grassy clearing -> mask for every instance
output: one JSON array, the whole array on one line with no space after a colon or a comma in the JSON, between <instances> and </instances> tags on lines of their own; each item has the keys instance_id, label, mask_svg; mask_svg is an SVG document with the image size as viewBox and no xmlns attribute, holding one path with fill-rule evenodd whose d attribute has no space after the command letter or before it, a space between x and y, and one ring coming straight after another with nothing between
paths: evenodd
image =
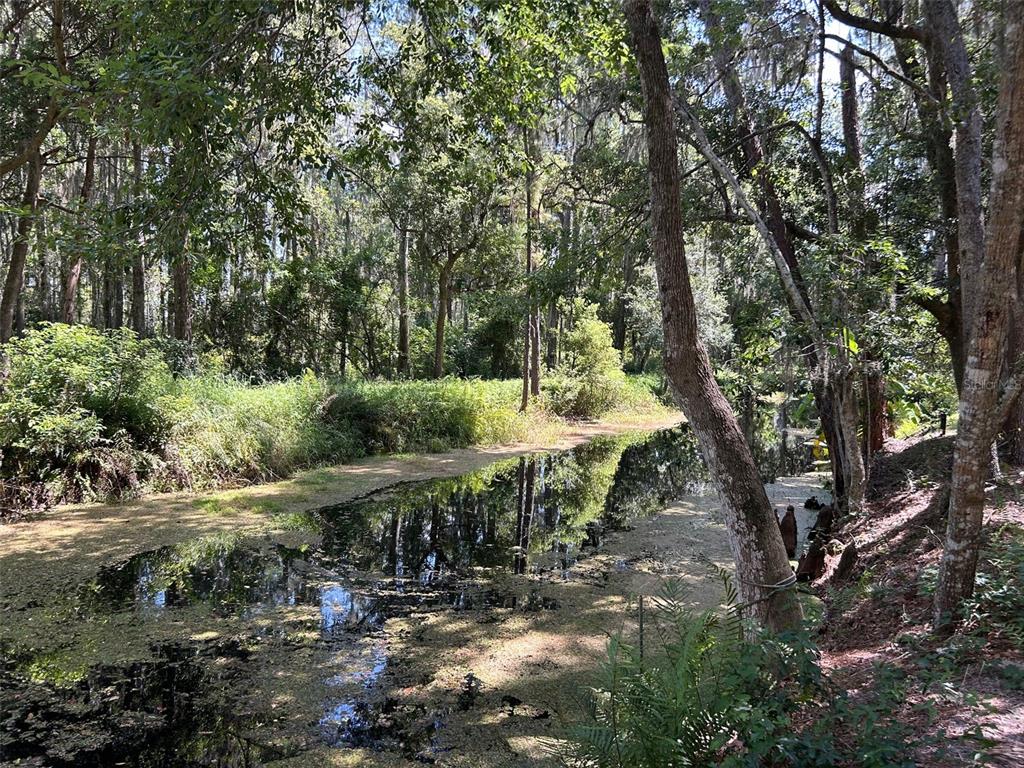
<instances>
[{"instance_id":1,"label":"grassy clearing","mask_svg":"<svg viewBox=\"0 0 1024 768\"><path fill-rule=\"evenodd\" d=\"M578 397L569 413L561 409L567 376L550 380L559 390L545 390L526 413L519 412L520 381L455 380L385 382L323 379L310 372L292 380L254 385L216 372L173 377L158 349L123 330L104 334L87 328L50 325L7 345L9 377L0 395L0 474L7 506L24 508L62 502L135 496L145 492L213 488L286 477L301 469L349 462L366 455L435 452L461 447L543 441L563 431L566 416L641 420L666 411L647 382L618 376L596 408L581 411ZM590 373L578 386L587 393L604 380Z\"/></svg>"}]
</instances>

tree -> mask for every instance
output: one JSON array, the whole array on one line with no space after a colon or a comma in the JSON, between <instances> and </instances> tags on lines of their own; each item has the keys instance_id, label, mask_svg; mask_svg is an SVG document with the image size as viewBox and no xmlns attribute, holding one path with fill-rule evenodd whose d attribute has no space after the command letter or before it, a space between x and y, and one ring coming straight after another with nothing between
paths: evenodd
<instances>
[{"instance_id":1,"label":"tree","mask_svg":"<svg viewBox=\"0 0 1024 768\"><path fill-rule=\"evenodd\" d=\"M723 157L717 154L693 110L685 108L697 145L756 228L774 262L788 309L797 329L799 346L804 349L821 427L832 463L833 489L838 501L852 511L861 510L866 486L866 470L858 437L859 411L856 398L855 375L847 343L850 312L837 296L844 288L830 285L833 302L840 310L839 317L829 318L820 306L828 302L813 301L798 254L793 227L786 217L783 201L773 179L777 175L766 151L766 128L754 119L736 63L740 55L727 42L739 39L736 30L727 28L711 0L700 0L701 17L712 44L714 63L745 162L744 171L753 178L757 204L751 204L738 175L726 167ZM831 171L819 141L792 121L782 126L795 131L807 144L815 160L827 207L828 232L835 240L840 230ZM838 327L835 341L830 344L828 329L830 319Z\"/></svg>"},{"instance_id":2,"label":"tree","mask_svg":"<svg viewBox=\"0 0 1024 768\"><path fill-rule=\"evenodd\" d=\"M934 625L943 630L956 621L961 601L973 593L979 552L991 445L1003 423L1024 374L1019 360L1015 364L1015 373L1007 387L1000 386L1011 301L1015 299L1015 280L1024 248L1024 176L1018 170L1024 166L1024 6L1012 2L1005 7L1004 67L997 105L989 218L983 242L977 236L981 218L980 155L980 116L959 24L953 3L938 0L931 9L942 41L957 113L957 180L964 316L967 345L951 483L946 536L934 606Z\"/></svg>"},{"instance_id":3,"label":"tree","mask_svg":"<svg viewBox=\"0 0 1024 768\"><path fill-rule=\"evenodd\" d=\"M16 237L12 246L7 275L0 304L0 343L7 342L13 336L16 306L21 295L26 259L30 245L29 241L37 214L38 197L42 167L42 160L37 149L28 162L24 193L21 202L22 208L18 220Z\"/></svg>"},{"instance_id":4,"label":"tree","mask_svg":"<svg viewBox=\"0 0 1024 768\"><path fill-rule=\"evenodd\" d=\"M74 257L68 271L63 291L61 319L64 323L71 324L76 323L80 279L85 259L85 246L80 235L76 240ZM78 217L83 221L88 216L95 176L97 141L95 135L88 138L84 170L79 195Z\"/></svg>"},{"instance_id":5,"label":"tree","mask_svg":"<svg viewBox=\"0 0 1024 768\"><path fill-rule=\"evenodd\" d=\"M629 40L640 74L643 93L651 199L651 236L662 304L665 367L689 421L697 435L704 456L722 496L740 590L753 615L774 630L795 629L801 621L801 611L794 591L790 588L795 580L776 521L751 453L729 405L717 385L705 347L699 337L685 251L674 109L660 33L649 0L624 0L624 9L629 30Z\"/></svg>"}]
</instances>

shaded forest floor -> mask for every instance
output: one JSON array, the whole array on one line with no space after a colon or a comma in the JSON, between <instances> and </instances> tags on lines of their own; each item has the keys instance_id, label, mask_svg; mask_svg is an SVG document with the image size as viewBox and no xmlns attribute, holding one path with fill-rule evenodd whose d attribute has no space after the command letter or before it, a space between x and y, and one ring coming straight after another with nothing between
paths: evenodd
<instances>
[{"instance_id":1,"label":"shaded forest floor","mask_svg":"<svg viewBox=\"0 0 1024 768\"><path fill-rule=\"evenodd\" d=\"M1006 557L1007 546L1020 546L1024 532L1024 480L1019 472L990 486L984 526L985 543L979 568L979 591L964 630L941 641L930 637L931 591L935 584L945 525L945 485L950 477L953 437L891 441L874 462L866 514L849 521L833 534L840 542L856 541L860 557L852 578L833 584L834 556L814 589L827 603L820 643L824 663L840 687L847 689L855 700L895 701L891 715L878 724L879 742L886 738L915 742L917 764L932 766L992 765L1015 766L1024 765L1024 617L1018 614L1023 588L1019 548L1011 559Z\"/></svg>"}]
</instances>

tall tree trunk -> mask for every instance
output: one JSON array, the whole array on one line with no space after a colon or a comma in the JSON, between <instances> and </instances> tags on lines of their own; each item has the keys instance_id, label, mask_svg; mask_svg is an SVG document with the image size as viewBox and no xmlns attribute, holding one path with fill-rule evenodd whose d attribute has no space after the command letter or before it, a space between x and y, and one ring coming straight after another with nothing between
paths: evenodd
<instances>
[{"instance_id":1,"label":"tall tree trunk","mask_svg":"<svg viewBox=\"0 0 1024 768\"><path fill-rule=\"evenodd\" d=\"M532 319L529 312L523 324L523 345L522 368L522 378L520 411L526 411L529 405L530 391L530 363L531 357L530 350L532 339Z\"/></svg>"},{"instance_id":2,"label":"tall tree trunk","mask_svg":"<svg viewBox=\"0 0 1024 768\"><path fill-rule=\"evenodd\" d=\"M55 318L55 308L53 304L53 282L51 271L50 251L47 241L46 216L42 215L37 217L37 241L39 249L39 295L41 318L45 321L52 322Z\"/></svg>"},{"instance_id":3,"label":"tall tree trunk","mask_svg":"<svg viewBox=\"0 0 1024 768\"><path fill-rule=\"evenodd\" d=\"M178 240L179 246L170 259L172 290L173 339L189 343L192 339L191 281L190 268L190 261L188 253L189 245L188 232L186 228Z\"/></svg>"},{"instance_id":4,"label":"tall tree trunk","mask_svg":"<svg viewBox=\"0 0 1024 768\"><path fill-rule=\"evenodd\" d=\"M985 238L982 215L982 117L978 98L973 85L970 61L954 3L950 0L931 0L923 4L924 14L937 42L952 97L952 114L954 118L955 145L954 164L956 187L960 288L962 311L962 333L968 341L972 334L971 324L977 315L976 306L982 296L978 283L985 251ZM1006 14L1011 15L1018 10L1011 3Z\"/></svg>"},{"instance_id":5,"label":"tall tree trunk","mask_svg":"<svg viewBox=\"0 0 1024 768\"><path fill-rule=\"evenodd\" d=\"M996 114L988 229L983 253L978 253L970 230L965 237L965 222L960 223L961 259L983 258L963 275L962 287L967 337L967 351L954 456L946 536L934 606L934 625L940 630L957 621L962 600L973 593L980 543L990 447L1001 425L1000 380L1007 328L1024 231L1024 134L1024 5L1013 3L1005 5L1006 55ZM973 134L974 116L967 112L960 113L969 124L957 128L958 197L972 198L979 193L980 179L961 179L974 164L974 158L960 159L961 150L972 157L977 151ZM956 70L961 52L955 49L963 40L953 6L941 9L937 32L950 38L944 41L953 51L947 55L947 69ZM958 202L961 212L980 212L980 201L969 199ZM970 71L956 73L961 88L970 87ZM959 100L954 86L954 99L971 108L971 94ZM961 134L967 134L963 146L960 141Z\"/></svg>"},{"instance_id":6,"label":"tall tree trunk","mask_svg":"<svg viewBox=\"0 0 1024 768\"><path fill-rule=\"evenodd\" d=\"M863 168L860 142L858 97L853 46L848 43L842 51L840 66L841 111L846 165L849 172L848 215L852 240L860 245L868 239L871 228L868 221L868 210L865 198L865 176ZM864 385L864 418L855 420L864 424L864 467L852 467L855 472L863 471L865 478L870 470L870 456L881 449L885 435L884 425L886 406L884 377L871 338L866 338L858 332L861 337L861 350L860 360ZM865 277L871 279L876 269L870 249L865 249L863 270ZM851 396L857 391L852 379L844 385ZM856 453L862 453L859 445Z\"/></svg>"},{"instance_id":7,"label":"tall tree trunk","mask_svg":"<svg viewBox=\"0 0 1024 768\"><path fill-rule=\"evenodd\" d=\"M103 306L104 328L119 329L123 324L123 275L119 265L115 260L108 257L105 262L103 273Z\"/></svg>"},{"instance_id":8,"label":"tall tree trunk","mask_svg":"<svg viewBox=\"0 0 1024 768\"><path fill-rule=\"evenodd\" d=\"M918 300L919 304L934 316L940 333L946 340L950 349L952 369L958 392L961 388L964 363L964 344L960 295L959 242L957 227L957 196L954 158L952 148L952 133L943 117L947 86L941 52L933 39L925 45L927 72L916 57L914 42L908 39L892 38L892 43L902 74L908 79L921 85L923 90L911 89L918 118L924 130L928 162L933 172L940 205L941 220L936 227L943 237L945 261L941 277L946 281L947 295L945 300L928 298ZM898 19L903 9L903 3L893 3L894 19Z\"/></svg>"},{"instance_id":9,"label":"tall tree trunk","mask_svg":"<svg viewBox=\"0 0 1024 768\"><path fill-rule=\"evenodd\" d=\"M859 412L856 394L855 375L848 362L844 358L839 364L839 370L834 372L832 381L837 410L837 418L839 434L843 444L843 457L845 464L845 512L858 513L862 510L867 484L867 474L858 434Z\"/></svg>"},{"instance_id":10,"label":"tall tree trunk","mask_svg":"<svg viewBox=\"0 0 1024 768\"><path fill-rule=\"evenodd\" d=\"M887 414L888 406L885 391L885 381L880 372L867 372L864 377L865 429L865 436L864 440L866 459L869 463L872 456L883 448L885 439L889 432L889 422Z\"/></svg>"},{"instance_id":11,"label":"tall tree trunk","mask_svg":"<svg viewBox=\"0 0 1024 768\"><path fill-rule=\"evenodd\" d=\"M339 375L343 378L346 376L348 368L349 350L349 340L351 328L351 312L350 308L347 304L342 313L340 325L339 343L340 347L338 355L339 361Z\"/></svg>"},{"instance_id":12,"label":"tall tree trunk","mask_svg":"<svg viewBox=\"0 0 1024 768\"><path fill-rule=\"evenodd\" d=\"M773 630L795 629L802 615L795 591L787 587L795 580L774 514L752 456L728 404L715 380L708 355L699 335L684 246L676 131L671 93L660 33L648 0L625 0L624 7L630 34L630 44L638 64L643 90L651 200L651 235L662 305L665 369L674 386L723 499L740 594L753 615Z\"/></svg>"},{"instance_id":13,"label":"tall tree trunk","mask_svg":"<svg viewBox=\"0 0 1024 768\"><path fill-rule=\"evenodd\" d=\"M449 256L440 271L438 279L438 300L435 333L435 344L433 368L433 376L437 379L442 378L444 374L445 337L450 293L451 274L454 266L453 258Z\"/></svg>"},{"instance_id":14,"label":"tall tree trunk","mask_svg":"<svg viewBox=\"0 0 1024 768\"><path fill-rule=\"evenodd\" d=\"M525 410L528 406L530 395L537 396L540 390L540 325L539 310L531 281L534 270L534 258L533 249L539 212L536 205L537 163L537 138L535 129L523 129L524 148L527 159L527 168L525 182L526 227L525 238L525 258L527 305L527 312L524 333L524 352L523 385L521 401L521 410Z\"/></svg>"},{"instance_id":15,"label":"tall tree trunk","mask_svg":"<svg viewBox=\"0 0 1024 768\"><path fill-rule=\"evenodd\" d=\"M557 301L553 299L548 302L546 328L546 342L545 364L549 371L554 370L557 366L559 333L558 335L559 319Z\"/></svg>"},{"instance_id":16,"label":"tall tree trunk","mask_svg":"<svg viewBox=\"0 0 1024 768\"><path fill-rule=\"evenodd\" d=\"M69 268L64 286L61 319L64 323L73 324L76 320L78 295L82 269L84 260L84 246L81 235L75 237L73 260ZM90 202L94 181L97 137L89 137L84 173L79 196L79 227L85 226L81 218L85 216Z\"/></svg>"},{"instance_id":17,"label":"tall tree trunk","mask_svg":"<svg viewBox=\"0 0 1024 768\"><path fill-rule=\"evenodd\" d=\"M398 303L399 307L398 330L398 345L397 368L399 376L406 377L410 376L410 351L409 347L410 341L409 310L408 299L409 285L408 262L410 239L410 233L404 225L400 230L399 235L398 274Z\"/></svg>"},{"instance_id":18,"label":"tall tree trunk","mask_svg":"<svg viewBox=\"0 0 1024 768\"><path fill-rule=\"evenodd\" d=\"M0 303L0 343L5 343L12 338L15 328L17 306L21 296L30 237L37 213L38 197L42 168L42 159L36 150L27 166L25 190L22 199L22 212L18 221L16 237L12 245L9 266Z\"/></svg>"},{"instance_id":19,"label":"tall tree trunk","mask_svg":"<svg viewBox=\"0 0 1024 768\"><path fill-rule=\"evenodd\" d=\"M134 141L132 146L133 158L133 203L134 209L133 224L137 228L136 241L131 264L131 327L141 338L147 334L146 313L145 254L144 250L145 238L143 230L141 213L143 164L141 143Z\"/></svg>"},{"instance_id":20,"label":"tall tree trunk","mask_svg":"<svg viewBox=\"0 0 1024 768\"><path fill-rule=\"evenodd\" d=\"M561 322L557 299L553 298L549 301L547 324L547 337L546 364L549 370L554 370L559 364L560 321ZM564 205L559 214L560 226L560 233L558 251L559 260L567 264L571 258L573 211L570 205Z\"/></svg>"},{"instance_id":21,"label":"tall tree trunk","mask_svg":"<svg viewBox=\"0 0 1024 768\"><path fill-rule=\"evenodd\" d=\"M123 324L124 280L124 270L120 254L109 249L103 260L103 315L105 328L114 329L121 328ZM121 144L116 142L113 146L115 157L105 165L107 172L105 176L108 199L115 208L120 210L123 206L123 190L121 182Z\"/></svg>"}]
</instances>

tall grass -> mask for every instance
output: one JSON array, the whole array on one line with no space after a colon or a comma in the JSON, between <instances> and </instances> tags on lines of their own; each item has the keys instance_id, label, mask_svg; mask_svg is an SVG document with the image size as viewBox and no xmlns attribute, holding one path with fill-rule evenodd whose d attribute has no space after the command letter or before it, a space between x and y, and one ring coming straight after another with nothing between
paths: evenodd
<instances>
[{"instance_id":1,"label":"tall grass","mask_svg":"<svg viewBox=\"0 0 1024 768\"><path fill-rule=\"evenodd\" d=\"M0 478L7 503L17 506L129 495L150 490L206 487L284 477L301 468L330 463L343 463L370 454L441 451L452 448L539 439L556 430L560 419L556 399L545 395L525 414L519 411L520 381L451 380L387 382L323 379L310 372L292 380L254 385L214 371L187 376L172 376L156 345L138 340L130 331L103 333L79 326L47 325L6 346L10 374L0 394ZM619 388L618 413L648 414L662 408L646 386L625 381Z\"/></svg>"},{"instance_id":2,"label":"tall grass","mask_svg":"<svg viewBox=\"0 0 1024 768\"><path fill-rule=\"evenodd\" d=\"M168 447L179 469L191 485L216 485L232 479L262 480L285 476L300 468L323 463L342 463L371 454L411 452L433 452L472 445L506 443L528 438L532 423L514 407L519 383L511 381L362 382L349 380L329 382L308 374L294 380L251 386L225 376L201 376L178 379L159 406L173 425Z\"/></svg>"},{"instance_id":3,"label":"tall grass","mask_svg":"<svg viewBox=\"0 0 1024 768\"><path fill-rule=\"evenodd\" d=\"M210 486L237 479L261 480L284 476L303 466L308 466L335 455L340 462L361 455L356 445L343 434L327 434L320 428L319 415L328 393L327 383L310 376L284 382L251 386L229 377L205 375L179 378L174 381L168 393L159 400L158 407L171 427L165 451L169 466L162 478L162 486L171 487L182 482L192 486Z\"/></svg>"}]
</instances>

